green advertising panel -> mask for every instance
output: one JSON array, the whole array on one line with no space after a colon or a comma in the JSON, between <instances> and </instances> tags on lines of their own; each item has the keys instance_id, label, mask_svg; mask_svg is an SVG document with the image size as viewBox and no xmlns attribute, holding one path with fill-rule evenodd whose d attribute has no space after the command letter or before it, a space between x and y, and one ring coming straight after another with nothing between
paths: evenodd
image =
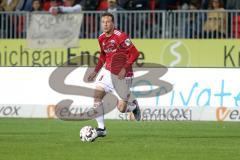
<instances>
[{"instance_id":1,"label":"green advertising panel","mask_svg":"<svg viewBox=\"0 0 240 160\"><path fill-rule=\"evenodd\" d=\"M164 65L168 67L240 67L240 40L187 40L175 39L171 40L149 39L134 39L133 42L137 48L140 52L140 56L135 65L140 66L138 67L144 66L145 63L155 63ZM67 61L73 65L77 64L70 61L77 56L88 55L92 55L97 57L93 60L93 64L97 64L97 58L99 55L99 48L97 39L79 39L80 48L56 49L29 49L26 47L27 41L25 40L6 40L0 39L0 66L61 66Z\"/></svg>"}]
</instances>

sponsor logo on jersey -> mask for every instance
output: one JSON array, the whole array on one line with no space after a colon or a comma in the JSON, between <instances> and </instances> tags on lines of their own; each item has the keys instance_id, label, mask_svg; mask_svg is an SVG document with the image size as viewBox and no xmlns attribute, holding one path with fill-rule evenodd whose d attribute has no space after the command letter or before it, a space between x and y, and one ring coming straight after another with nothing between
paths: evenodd
<instances>
[{"instance_id":1,"label":"sponsor logo on jersey","mask_svg":"<svg viewBox=\"0 0 240 160\"><path fill-rule=\"evenodd\" d=\"M110 43L114 45L115 44L115 40L111 40Z\"/></svg>"}]
</instances>

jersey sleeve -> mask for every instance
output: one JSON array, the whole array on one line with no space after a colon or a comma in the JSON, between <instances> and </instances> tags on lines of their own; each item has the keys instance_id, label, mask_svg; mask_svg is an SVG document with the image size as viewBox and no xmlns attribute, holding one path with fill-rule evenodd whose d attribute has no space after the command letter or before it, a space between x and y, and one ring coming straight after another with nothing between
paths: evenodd
<instances>
[{"instance_id":1,"label":"jersey sleeve","mask_svg":"<svg viewBox=\"0 0 240 160\"><path fill-rule=\"evenodd\" d=\"M119 46L121 49L126 50L127 50L128 54L128 58L129 57L125 65L124 64L124 68L126 68L126 69L132 66L132 65L136 60L138 58L139 54L138 50L136 48L129 38L125 33L122 33L120 37Z\"/></svg>"},{"instance_id":2,"label":"jersey sleeve","mask_svg":"<svg viewBox=\"0 0 240 160\"><path fill-rule=\"evenodd\" d=\"M102 48L101 43L100 45L100 41L99 40L100 51L100 55L98 59L98 62L95 68L95 72L99 72L99 71L102 67L104 64L106 60L106 55Z\"/></svg>"}]
</instances>

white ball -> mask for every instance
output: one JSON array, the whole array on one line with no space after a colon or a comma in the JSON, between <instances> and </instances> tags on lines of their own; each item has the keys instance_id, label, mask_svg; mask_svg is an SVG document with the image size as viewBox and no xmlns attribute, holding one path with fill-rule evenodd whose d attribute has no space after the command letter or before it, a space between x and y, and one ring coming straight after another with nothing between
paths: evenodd
<instances>
[{"instance_id":1,"label":"white ball","mask_svg":"<svg viewBox=\"0 0 240 160\"><path fill-rule=\"evenodd\" d=\"M95 140L97 136L97 132L96 129L91 126L87 126L83 127L80 131L80 137L81 141L86 142L91 142Z\"/></svg>"}]
</instances>

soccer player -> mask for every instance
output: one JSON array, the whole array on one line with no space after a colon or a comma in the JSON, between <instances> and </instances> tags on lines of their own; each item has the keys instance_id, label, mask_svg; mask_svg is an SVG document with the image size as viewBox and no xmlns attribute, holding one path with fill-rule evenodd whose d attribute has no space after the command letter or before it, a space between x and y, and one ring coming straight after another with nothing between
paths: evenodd
<instances>
[{"instance_id":1,"label":"soccer player","mask_svg":"<svg viewBox=\"0 0 240 160\"><path fill-rule=\"evenodd\" d=\"M96 86L94 96L94 107L99 107L103 108L103 103L102 101L105 95L110 92L117 93L118 98L118 102L117 106L118 110L122 113L128 112L132 112L136 120L139 121L141 117L140 109L136 100L129 102L130 93L130 89L132 81L133 75L132 65L138 57L139 53L131 41L125 33L120 31L115 28L114 23L114 16L110 13L104 13L101 17L101 24L103 32L99 37L98 40L101 50L100 56L97 64L94 71L88 76L88 81L93 81L96 77L103 65L105 65L105 67L101 73L96 81ZM106 136L106 128L104 122L104 115L99 115L96 119L98 126L96 129L97 131L98 137L102 137Z\"/></svg>"}]
</instances>

